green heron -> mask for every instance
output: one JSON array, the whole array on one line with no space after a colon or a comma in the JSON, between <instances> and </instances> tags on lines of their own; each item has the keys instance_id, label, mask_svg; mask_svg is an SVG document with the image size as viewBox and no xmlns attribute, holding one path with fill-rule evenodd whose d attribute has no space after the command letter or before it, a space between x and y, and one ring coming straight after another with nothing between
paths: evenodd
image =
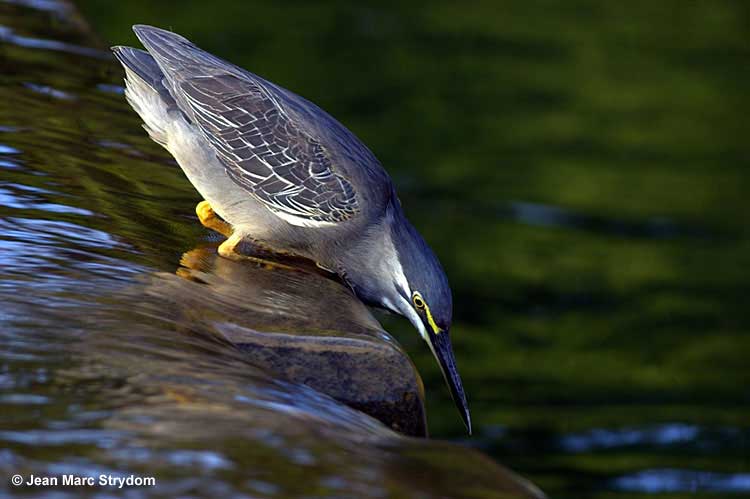
<instances>
[{"instance_id":1,"label":"green heron","mask_svg":"<svg viewBox=\"0 0 750 499\"><path fill-rule=\"evenodd\" d=\"M133 29L147 51L126 47L112 47L126 71L126 99L143 120L149 136L171 153L204 200L195 208L202 224L227 236L218 251L222 257L242 259L236 248L242 240L250 240L275 251L302 256L339 275L363 302L406 316L419 332L436 358L467 428L471 432L470 414L448 334L452 323L452 297L448 280L436 256L404 214L390 177L370 150L337 120L304 98L206 52L174 32L137 24Z\"/></svg>"}]
</instances>

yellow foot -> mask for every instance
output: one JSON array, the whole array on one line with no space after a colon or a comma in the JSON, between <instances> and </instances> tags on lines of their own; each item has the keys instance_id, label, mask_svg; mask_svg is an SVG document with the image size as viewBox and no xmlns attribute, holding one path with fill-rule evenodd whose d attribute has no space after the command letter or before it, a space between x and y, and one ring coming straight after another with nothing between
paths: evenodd
<instances>
[{"instance_id":1,"label":"yellow foot","mask_svg":"<svg viewBox=\"0 0 750 499\"><path fill-rule=\"evenodd\" d=\"M204 200L196 205L196 213L202 225L223 235L226 237L230 237L233 232L231 225L219 218L211 207L209 202Z\"/></svg>"},{"instance_id":2,"label":"yellow foot","mask_svg":"<svg viewBox=\"0 0 750 499\"><path fill-rule=\"evenodd\" d=\"M237 249L242 240L242 236L238 233L234 233L218 246L218 254L222 257L235 261L250 261L268 268L275 268L280 269L295 270L295 268L281 263L275 262L252 256L239 253Z\"/></svg>"},{"instance_id":3,"label":"yellow foot","mask_svg":"<svg viewBox=\"0 0 750 499\"><path fill-rule=\"evenodd\" d=\"M239 233L235 233L228 236L226 240L222 242L218 248L219 255L225 258L236 261L244 259L244 255L240 254L237 250L237 246L241 243L242 238Z\"/></svg>"}]
</instances>

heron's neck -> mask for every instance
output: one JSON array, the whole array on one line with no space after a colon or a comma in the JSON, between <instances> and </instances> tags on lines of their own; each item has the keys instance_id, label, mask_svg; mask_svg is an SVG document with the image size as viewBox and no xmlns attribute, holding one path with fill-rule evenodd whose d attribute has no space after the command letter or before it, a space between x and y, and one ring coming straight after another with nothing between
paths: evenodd
<instances>
[{"instance_id":1,"label":"heron's neck","mask_svg":"<svg viewBox=\"0 0 750 499\"><path fill-rule=\"evenodd\" d=\"M346 269L358 269L349 271L346 278L359 297L370 304L386 308L398 312L397 299L400 290L408 290L409 288L397 247L399 243L397 239L398 235L392 230L395 221L394 217L403 216L399 211L398 207L389 207L383 220L369 228L345 253L345 260L340 267Z\"/></svg>"}]
</instances>

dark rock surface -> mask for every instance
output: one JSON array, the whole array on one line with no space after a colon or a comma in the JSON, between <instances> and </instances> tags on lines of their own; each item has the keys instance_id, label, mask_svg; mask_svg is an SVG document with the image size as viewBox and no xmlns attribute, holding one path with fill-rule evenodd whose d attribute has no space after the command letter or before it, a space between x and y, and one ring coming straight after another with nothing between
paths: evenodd
<instances>
[{"instance_id":1,"label":"dark rock surface","mask_svg":"<svg viewBox=\"0 0 750 499\"><path fill-rule=\"evenodd\" d=\"M240 349L251 364L282 380L303 384L374 417L396 431L413 436L425 436L427 432L422 382L409 357L389 334L385 332L370 312L345 286L304 261L277 263L267 260L232 261L219 257L213 245L184 253L178 274L186 280L158 280L158 287L148 290L172 301L181 321L189 322L193 331L202 323L211 323L211 328Z\"/></svg>"}]
</instances>

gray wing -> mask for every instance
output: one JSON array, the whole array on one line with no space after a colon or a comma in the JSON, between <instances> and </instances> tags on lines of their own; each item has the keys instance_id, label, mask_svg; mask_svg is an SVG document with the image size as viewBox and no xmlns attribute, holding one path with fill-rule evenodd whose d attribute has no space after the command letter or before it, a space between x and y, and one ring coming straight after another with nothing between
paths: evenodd
<instances>
[{"instance_id":1,"label":"gray wing","mask_svg":"<svg viewBox=\"0 0 750 499\"><path fill-rule=\"evenodd\" d=\"M179 35L148 26L135 26L136 34L164 72L168 88L182 110L200 130L213 147L230 177L285 220L298 225L337 223L351 218L359 212L357 194L350 181L338 173L327 150L320 142L300 128L284 110L272 93L252 75L200 49Z\"/></svg>"}]
</instances>

